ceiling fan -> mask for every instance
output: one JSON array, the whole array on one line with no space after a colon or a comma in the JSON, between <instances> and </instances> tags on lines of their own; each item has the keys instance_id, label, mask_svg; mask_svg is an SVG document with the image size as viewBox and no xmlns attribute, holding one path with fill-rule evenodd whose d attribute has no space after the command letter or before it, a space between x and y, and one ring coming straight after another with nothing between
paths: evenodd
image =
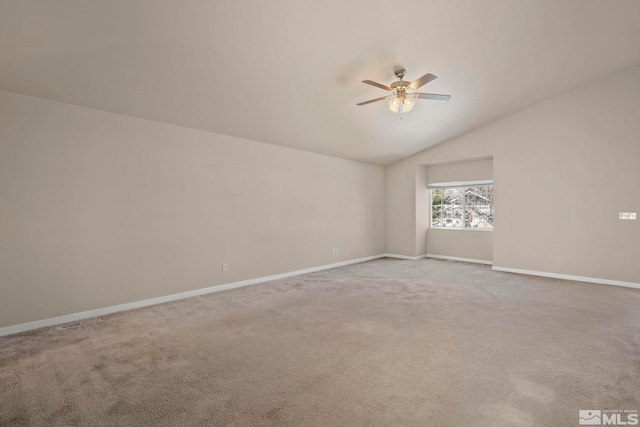
<instances>
[{"instance_id":1,"label":"ceiling fan","mask_svg":"<svg viewBox=\"0 0 640 427\"><path fill-rule=\"evenodd\" d=\"M389 91L390 95L362 102L356 105L360 106L388 99L389 101L389 109L397 113L409 112L413 107L416 98L444 101L448 101L451 97L450 95L424 93L416 92L417 89L437 78L435 75L428 73L414 81L410 83L403 80L406 75L406 70L402 68L395 71L395 76L400 79L388 86L369 80L361 81L364 83Z\"/></svg>"}]
</instances>

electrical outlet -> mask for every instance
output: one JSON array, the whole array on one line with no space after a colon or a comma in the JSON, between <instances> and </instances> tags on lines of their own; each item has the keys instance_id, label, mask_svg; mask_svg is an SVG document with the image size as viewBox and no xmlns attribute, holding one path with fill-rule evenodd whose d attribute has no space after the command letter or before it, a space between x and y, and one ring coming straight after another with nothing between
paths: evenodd
<instances>
[{"instance_id":1,"label":"electrical outlet","mask_svg":"<svg viewBox=\"0 0 640 427\"><path fill-rule=\"evenodd\" d=\"M560 263L560 258L561 257L557 256L554 258L554 262L556 263Z\"/></svg>"},{"instance_id":2,"label":"electrical outlet","mask_svg":"<svg viewBox=\"0 0 640 427\"><path fill-rule=\"evenodd\" d=\"M332 251L332 255L338 255L339 251L339 249L337 248L333 248Z\"/></svg>"},{"instance_id":3,"label":"electrical outlet","mask_svg":"<svg viewBox=\"0 0 640 427\"><path fill-rule=\"evenodd\" d=\"M223 263L222 266L222 272L227 272L229 271L229 267L228 263Z\"/></svg>"}]
</instances>

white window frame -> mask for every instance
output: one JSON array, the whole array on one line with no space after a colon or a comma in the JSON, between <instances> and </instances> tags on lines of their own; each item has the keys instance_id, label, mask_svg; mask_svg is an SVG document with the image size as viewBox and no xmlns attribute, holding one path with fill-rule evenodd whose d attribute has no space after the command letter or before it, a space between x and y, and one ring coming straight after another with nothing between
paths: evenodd
<instances>
[{"instance_id":1,"label":"white window frame","mask_svg":"<svg viewBox=\"0 0 640 427\"><path fill-rule=\"evenodd\" d=\"M429 198L429 228L435 230L473 231L492 232L494 228L472 228L464 226L464 217L466 210L466 197L462 197L462 204L463 214L462 227L458 228L454 227L433 227L433 213L432 194L432 190L437 189L464 188L478 186L493 186L493 180L478 180L476 181L463 181L457 182L435 183L428 184ZM493 207L493 202L491 206Z\"/></svg>"}]
</instances>

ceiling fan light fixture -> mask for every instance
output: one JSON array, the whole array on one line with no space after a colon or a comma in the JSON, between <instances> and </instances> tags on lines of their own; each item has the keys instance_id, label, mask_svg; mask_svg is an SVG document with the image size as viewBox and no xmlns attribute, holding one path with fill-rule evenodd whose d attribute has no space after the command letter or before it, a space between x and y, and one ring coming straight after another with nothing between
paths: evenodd
<instances>
[{"instance_id":1,"label":"ceiling fan light fixture","mask_svg":"<svg viewBox=\"0 0 640 427\"><path fill-rule=\"evenodd\" d=\"M400 105L399 99L396 97L394 97L389 100L389 109L394 112L397 113L398 113Z\"/></svg>"},{"instance_id":2,"label":"ceiling fan light fixture","mask_svg":"<svg viewBox=\"0 0 640 427\"><path fill-rule=\"evenodd\" d=\"M412 97L405 97L402 102L403 106L403 112L406 112L411 111L414 105L414 101L410 98Z\"/></svg>"},{"instance_id":3,"label":"ceiling fan light fixture","mask_svg":"<svg viewBox=\"0 0 640 427\"><path fill-rule=\"evenodd\" d=\"M415 102L411 97L400 94L389 99L389 109L396 113L405 113L412 110Z\"/></svg>"}]
</instances>

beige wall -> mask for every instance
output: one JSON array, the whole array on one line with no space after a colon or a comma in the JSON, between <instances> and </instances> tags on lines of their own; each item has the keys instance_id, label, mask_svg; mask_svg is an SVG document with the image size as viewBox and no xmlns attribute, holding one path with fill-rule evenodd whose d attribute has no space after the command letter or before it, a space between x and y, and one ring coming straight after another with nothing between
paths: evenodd
<instances>
[{"instance_id":1,"label":"beige wall","mask_svg":"<svg viewBox=\"0 0 640 427\"><path fill-rule=\"evenodd\" d=\"M386 200L385 207L387 252L392 254L416 256L415 226L416 216L416 199L415 195L416 187L415 183L417 178L413 167L405 171L405 162L401 161L385 167L385 182Z\"/></svg>"},{"instance_id":2,"label":"beige wall","mask_svg":"<svg viewBox=\"0 0 640 427\"><path fill-rule=\"evenodd\" d=\"M356 162L74 106L0 91L0 327L227 283L384 253L384 168ZM230 271L222 274L221 263L229 263ZM333 247L340 248L337 256L330 255Z\"/></svg>"},{"instance_id":3,"label":"beige wall","mask_svg":"<svg viewBox=\"0 0 640 427\"><path fill-rule=\"evenodd\" d=\"M445 163L422 165L426 172L426 180L428 184L439 183L462 181L485 180L491 180L493 177L493 160L489 158L459 162Z\"/></svg>"},{"instance_id":4,"label":"beige wall","mask_svg":"<svg viewBox=\"0 0 640 427\"><path fill-rule=\"evenodd\" d=\"M636 251L640 237L640 221L622 221L617 219L619 211L640 212L640 119L640 64L575 89L458 138L412 156L409 160L409 170L405 173L403 161L387 167L387 233L388 251L392 252L394 247L417 248L417 233L406 229L406 224L416 225L416 180L403 179L409 176L415 177L420 174L419 165L441 162L451 162L493 156L493 167L495 208L493 239L493 261L496 266L640 283L640 265ZM403 254L418 255L415 249ZM553 262L556 256L561 258L559 263Z\"/></svg>"},{"instance_id":5,"label":"beige wall","mask_svg":"<svg viewBox=\"0 0 640 427\"><path fill-rule=\"evenodd\" d=\"M416 165L417 184L416 189L416 243L419 254L440 255L486 261L492 261L493 255L492 241L493 231L433 229L429 227L430 221L428 184L436 183L481 180L491 180L493 176L492 159L480 159L480 160L429 165Z\"/></svg>"}]
</instances>

